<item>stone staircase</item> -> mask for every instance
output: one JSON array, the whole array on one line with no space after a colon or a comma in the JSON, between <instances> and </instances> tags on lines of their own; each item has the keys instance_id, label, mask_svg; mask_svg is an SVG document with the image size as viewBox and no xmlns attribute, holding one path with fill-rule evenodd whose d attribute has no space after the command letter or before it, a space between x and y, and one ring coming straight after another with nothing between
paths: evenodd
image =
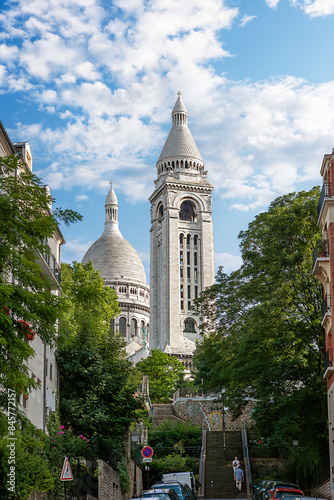
<instances>
[{"instance_id":1,"label":"stone staircase","mask_svg":"<svg viewBox=\"0 0 334 500\"><path fill-rule=\"evenodd\" d=\"M153 425L158 425L162 423L163 421L167 420L171 420L175 422L184 422L183 420L176 416L175 412L172 404L153 404Z\"/></svg>"},{"instance_id":2,"label":"stone staircase","mask_svg":"<svg viewBox=\"0 0 334 500\"><path fill-rule=\"evenodd\" d=\"M235 482L233 478L232 460L237 456L244 471L243 462L241 432L237 431L225 431L225 443L224 440L224 435L223 431L206 432L206 454L205 469L204 498L208 499L212 498L216 499L246 497L246 488L244 482L242 491L240 492L236 489Z\"/></svg>"}]
</instances>

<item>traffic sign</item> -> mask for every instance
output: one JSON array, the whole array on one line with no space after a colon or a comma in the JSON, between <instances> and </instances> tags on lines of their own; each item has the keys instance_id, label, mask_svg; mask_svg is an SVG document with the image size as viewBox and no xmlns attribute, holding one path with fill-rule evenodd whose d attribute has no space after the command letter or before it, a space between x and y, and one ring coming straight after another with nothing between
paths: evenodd
<instances>
[{"instance_id":1,"label":"traffic sign","mask_svg":"<svg viewBox=\"0 0 334 500\"><path fill-rule=\"evenodd\" d=\"M148 458L144 457L142 460L142 462L146 463L147 462L151 462L154 460L152 458Z\"/></svg>"},{"instance_id":2,"label":"traffic sign","mask_svg":"<svg viewBox=\"0 0 334 500\"><path fill-rule=\"evenodd\" d=\"M142 448L141 453L144 458L150 458L152 457L154 453L153 448L152 448L149 446L144 446L146 447Z\"/></svg>"},{"instance_id":3,"label":"traffic sign","mask_svg":"<svg viewBox=\"0 0 334 500\"><path fill-rule=\"evenodd\" d=\"M69 460L66 456L65 456L62 470L60 478L63 481L69 481L73 480L73 476L70 465Z\"/></svg>"}]
</instances>

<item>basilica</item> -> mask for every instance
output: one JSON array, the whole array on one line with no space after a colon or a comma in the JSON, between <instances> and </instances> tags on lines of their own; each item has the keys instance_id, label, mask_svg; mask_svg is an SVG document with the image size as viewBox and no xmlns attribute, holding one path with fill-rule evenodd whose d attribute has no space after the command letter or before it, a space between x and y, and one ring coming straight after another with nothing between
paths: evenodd
<instances>
[{"instance_id":1,"label":"basilica","mask_svg":"<svg viewBox=\"0 0 334 500\"><path fill-rule=\"evenodd\" d=\"M150 288L147 283L144 267L138 253L121 235L118 220L118 202L112 183L105 204L105 228L101 236L87 251L82 262L92 261L94 268L100 271L105 285L114 288L118 296L121 314L111 322L113 330L120 332L127 342L126 352L134 364L149 354L149 349L159 349L178 358L189 373L192 366L192 357L199 335L199 313L192 308L192 303L204 289L214 283L214 257L212 211L212 185L208 182L203 160L189 129L187 121L188 114L179 91L172 113L172 126L156 165L157 175L153 192L150 198L151 207L150 254Z\"/></svg>"}]
</instances>

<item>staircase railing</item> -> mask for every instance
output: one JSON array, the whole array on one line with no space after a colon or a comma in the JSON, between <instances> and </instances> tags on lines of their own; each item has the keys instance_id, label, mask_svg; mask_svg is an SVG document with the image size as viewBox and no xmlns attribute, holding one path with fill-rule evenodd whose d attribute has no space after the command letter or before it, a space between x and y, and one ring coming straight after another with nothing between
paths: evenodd
<instances>
[{"instance_id":1,"label":"staircase railing","mask_svg":"<svg viewBox=\"0 0 334 500\"><path fill-rule=\"evenodd\" d=\"M205 472L206 450L206 431L204 427L204 421L203 419L202 434L202 445L200 458L199 477L199 481L198 498L204 498L205 478Z\"/></svg>"},{"instance_id":2,"label":"staircase railing","mask_svg":"<svg viewBox=\"0 0 334 500\"><path fill-rule=\"evenodd\" d=\"M241 431L242 436L243 456L245 468L245 479L246 485L247 497L251 497L251 473L249 455L248 443L247 432L245 424L245 421L243 421L242 432Z\"/></svg>"}]
</instances>

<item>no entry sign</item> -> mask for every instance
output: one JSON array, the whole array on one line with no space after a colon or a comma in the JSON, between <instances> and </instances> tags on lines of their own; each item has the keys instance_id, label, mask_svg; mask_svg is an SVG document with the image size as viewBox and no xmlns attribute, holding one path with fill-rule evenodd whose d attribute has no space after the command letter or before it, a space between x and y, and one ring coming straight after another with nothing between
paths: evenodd
<instances>
[{"instance_id":1,"label":"no entry sign","mask_svg":"<svg viewBox=\"0 0 334 500\"><path fill-rule=\"evenodd\" d=\"M152 448L148 446L145 446L141 451L142 456L145 458L150 458L152 457L154 452Z\"/></svg>"}]
</instances>

